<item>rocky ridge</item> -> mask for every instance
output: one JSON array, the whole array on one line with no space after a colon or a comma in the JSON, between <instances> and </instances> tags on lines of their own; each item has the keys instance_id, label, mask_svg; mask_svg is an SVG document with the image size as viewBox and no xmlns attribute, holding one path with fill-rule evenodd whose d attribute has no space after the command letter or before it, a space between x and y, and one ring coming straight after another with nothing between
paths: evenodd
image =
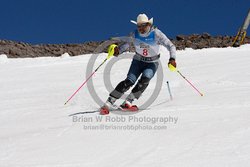
<instances>
[{"instance_id":1,"label":"rocky ridge","mask_svg":"<svg viewBox=\"0 0 250 167\"><path fill-rule=\"evenodd\" d=\"M74 56L91 53L104 41L96 42L87 42L79 44L41 44L33 45L26 43L7 40L0 40L0 54L4 54L11 58L37 57L43 57L50 56L54 57L60 56L65 53L67 53L72 56ZM202 34L182 35L177 35L175 39L170 39L175 45L178 50L182 50L186 48L200 49L205 48L210 48L214 47L218 48L232 46L234 36L212 36L206 32ZM244 43L250 43L250 37L246 37Z\"/></svg>"}]
</instances>

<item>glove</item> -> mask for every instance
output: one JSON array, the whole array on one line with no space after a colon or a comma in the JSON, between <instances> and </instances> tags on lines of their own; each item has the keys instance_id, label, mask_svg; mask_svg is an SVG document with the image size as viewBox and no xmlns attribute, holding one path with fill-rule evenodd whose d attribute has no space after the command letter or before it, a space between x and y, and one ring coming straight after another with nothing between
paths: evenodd
<instances>
[{"instance_id":1,"label":"glove","mask_svg":"<svg viewBox=\"0 0 250 167\"><path fill-rule=\"evenodd\" d=\"M117 45L114 49L114 56L118 57L119 53L119 49Z\"/></svg>"},{"instance_id":2,"label":"glove","mask_svg":"<svg viewBox=\"0 0 250 167\"><path fill-rule=\"evenodd\" d=\"M177 65L174 58L170 58L168 64L170 64L176 68L177 66Z\"/></svg>"},{"instance_id":3,"label":"glove","mask_svg":"<svg viewBox=\"0 0 250 167\"><path fill-rule=\"evenodd\" d=\"M170 58L168 64L169 70L172 71L176 71L176 63L174 58Z\"/></svg>"}]
</instances>

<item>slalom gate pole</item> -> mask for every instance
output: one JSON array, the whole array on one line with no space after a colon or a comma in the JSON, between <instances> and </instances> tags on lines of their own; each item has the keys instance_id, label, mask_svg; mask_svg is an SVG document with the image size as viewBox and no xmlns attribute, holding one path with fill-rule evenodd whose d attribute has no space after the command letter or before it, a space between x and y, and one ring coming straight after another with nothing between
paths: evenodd
<instances>
[{"instance_id":1,"label":"slalom gate pole","mask_svg":"<svg viewBox=\"0 0 250 167\"><path fill-rule=\"evenodd\" d=\"M170 100L173 100L172 94L170 88L169 81L167 81L167 84L170 97Z\"/></svg>"},{"instance_id":2,"label":"slalom gate pole","mask_svg":"<svg viewBox=\"0 0 250 167\"><path fill-rule=\"evenodd\" d=\"M180 71L178 69L177 71L182 77L183 78L197 91L202 97L203 95L204 94L200 92L187 78L186 80L186 77L182 75Z\"/></svg>"},{"instance_id":3,"label":"slalom gate pole","mask_svg":"<svg viewBox=\"0 0 250 167\"><path fill-rule=\"evenodd\" d=\"M199 91L185 76L178 70L176 69L177 68L170 64L168 65L170 70L171 71L175 71L179 74L180 74L182 78L186 80L192 87L193 88L202 96L204 96L204 94Z\"/></svg>"},{"instance_id":4,"label":"slalom gate pole","mask_svg":"<svg viewBox=\"0 0 250 167\"><path fill-rule=\"evenodd\" d=\"M64 104L65 105L76 95L74 94L78 94L77 93L88 81L96 72L107 60L107 58L98 66L99 67L94 70L94 71L82 84L71 96Z\"/></svg>"},{"instance_id":5,"label":"slalom gate pole","mask_svg":"<svg viewBox=\"0 0 250 167\"><path fill-rule=\"evenodd\" d=\"M118 45L113 44L111 45L110 46L108 50L108 55L106 59L94 70L91 74L82 84L70 97L64 104L65 106L77 93L88 81L98 70L108 59L114 55L114 48Z\"/></svg>"}]
</instances>

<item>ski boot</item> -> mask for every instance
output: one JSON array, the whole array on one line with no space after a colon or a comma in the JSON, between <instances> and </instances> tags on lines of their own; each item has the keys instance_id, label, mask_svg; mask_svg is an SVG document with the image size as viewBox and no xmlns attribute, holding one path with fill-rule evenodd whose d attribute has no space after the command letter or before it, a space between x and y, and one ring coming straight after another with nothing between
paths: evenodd
<instances>
[{"instance_id":1,"label":"ski boot","mask_svg":"<svg viewBox=\"0 0 250 167\"><path fill-rule=\"evenodd\" d=\"M136 105L132 105L132 103L127 100L126 99L120 107L121 107L123 112L124 111L137 112L139 110L137 106Z\"/></svg>"},{"instance_id":2,"label":"ski boot","mask_svg":"<svg viewBox=\"0 0 250 167\"><path fill-rule=\"evenodd\" d=\"M117 106L114 105L114 102L117 100L115 98L111 97L109 97L105 104L101 107L99 111L100 113L100 115L108 115L110 111L110 110L114 110L117 109Z\"/></svg>"},{"instance_id":3,"label":"ski boot","mask_svg":"<svg viewBox=\"0 0 250 167\"><path fill-rule=\"evenodd\" d=\"M106 104L105 102L104 106L101 107L99 112L101 116L102 115L108 115L109 113L109 108Z\"/></svg>"}]
</instances>

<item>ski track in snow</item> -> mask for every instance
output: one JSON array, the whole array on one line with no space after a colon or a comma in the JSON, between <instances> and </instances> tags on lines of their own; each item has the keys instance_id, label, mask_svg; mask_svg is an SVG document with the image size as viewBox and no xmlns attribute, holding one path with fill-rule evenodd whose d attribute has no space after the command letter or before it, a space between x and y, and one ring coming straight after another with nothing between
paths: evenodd
<instances>
[{"instance_id":1,"label":"ski track in snow","mask_svg":"<svg viewBox=\"0 0 250 167\"><path fill-rule=\"evenodd\" d=\"M96 111L99 107L91 97L86 85L65 107L64 103L67 99L82 83L85 79L86 68L91 55L84 55L70 58L67 54L56 58L39 58L9 59L4 55L0 55L0 99L0 167L7 167L101 167L148 167L154 166L161 167L169 166L174 167L220 167L224 166L231 167L247 167L250 162L250 113L250 104L249 100L250 88L250 45L244 45L239 48L215 48L196 50L188 49L177 52L177 64L182 74L204 93L203 97L193 90L188 83L175 72L171 72L167 69L168 55L166 50L162 48L161 62L164 70L164 82L159 95L155 102L147 109L135 115L119 115L112 113L108 116L102 116L103 119L134 116L139 117L161 118L172 117L179 118L176 123L170 122L166 123L167 129L163 130L89 130L83 129L83 125L110 125L114 126L139 125L145 126L153 124L147 122L98 122L74 122L72 118L87 118L95 120L99 113L82 113ZM131 60L125 59L117 62L112 68L111 81L113 87L126 77ZM94 86L101 99L105 101L109 93L103 84L104 64L93 77ZM140 105L152 94L156 81L155 76L143 95L136 103ZM169 99L166 81L169 81L174 100ZM96 68L105 58L106 54L101 54L95 64ZM160 122L156 125L165 125ZM117 105L123 101L118 100ZM124 57L130 53L124 53Z\"/></svg>"}]
</instances>

